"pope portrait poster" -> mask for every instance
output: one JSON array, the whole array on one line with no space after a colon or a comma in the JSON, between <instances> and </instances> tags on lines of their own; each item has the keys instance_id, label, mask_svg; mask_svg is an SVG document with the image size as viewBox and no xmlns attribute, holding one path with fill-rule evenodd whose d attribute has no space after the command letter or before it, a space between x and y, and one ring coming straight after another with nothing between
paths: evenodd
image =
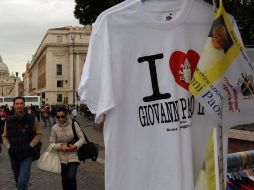
<instances>
[{"instance_id":1,"label":"pope portrait poster","mask_svg":"<svg viewBox=\"0 0 254 190\"><path fill-rule=\"evenodd\" d=\"M214 20L205 45L194 73L189 86L189 90L204 107L218 122L218 126L222 126L222 132L236 125L254 123L254 118L252 114L254 110L254 92L253 77L254 73L253 68L246 53L237 25L233 17L227 14L223 7L222 0L220 0L220 4L215 16ZM225 184L222 179L225 171L221 173L221 166L219 162L220 146L216 127L211 131L211 135L208 144L206 153L204 156L203 166L199 174L195 188L195 190L221 190L225 189Z\"/></svg>"},{"instance_id":2,"label":"pope portrait poster","mask_svg":"<svg viewBox=\"0 0 254 190\"><path fill-rule=\"evenodd\" d=\"M247 55L238 30L235 20L227 14L221 2L210 31L208 37L207 41L189 86L189 90L203 105L218 121L219 124L223 126L230 127L242 124L253 123L253 117L251 113L254 108L254 100L253 95L254 91L253 78L254 73L253 71L253 67L250 62Z\"/></svg>"}]
</instances>

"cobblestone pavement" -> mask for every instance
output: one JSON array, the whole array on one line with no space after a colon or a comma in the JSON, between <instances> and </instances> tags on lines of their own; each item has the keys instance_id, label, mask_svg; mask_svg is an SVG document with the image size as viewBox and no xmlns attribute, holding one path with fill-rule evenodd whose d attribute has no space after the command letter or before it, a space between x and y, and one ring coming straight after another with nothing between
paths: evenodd
<instances>
[{"instance_id":1,"label":"cobblestone pavement","mask_svg":"<svg viewBox=\"0 0 254 190\"><path fill-rule=\"evenodd\" d=\"M98 144L99 150L99 156L96 162L89 160L84 163L81 163L78 169L77 176L78 190L104 190L104 147L102 133L102 129L94 125L94 123L90 120L85 119L79 115L77 119L80 124L82 128L86 133L90 141ZM60 175L50 173L39 170L36 165L36 161L32 165L31 176L29 186L29 190L61 190L61 179ZM2 148L2 152L0 155L0 190L15 190L14 178L11 170L8 156L5 148L1 144ZM42 140L43 144L41 153L44 152L48 145L49 135L50 135L51 127L42 127L43 132L43 136ZM40 124L43 126L43 123Z\"/></svg>"}]
</instances>

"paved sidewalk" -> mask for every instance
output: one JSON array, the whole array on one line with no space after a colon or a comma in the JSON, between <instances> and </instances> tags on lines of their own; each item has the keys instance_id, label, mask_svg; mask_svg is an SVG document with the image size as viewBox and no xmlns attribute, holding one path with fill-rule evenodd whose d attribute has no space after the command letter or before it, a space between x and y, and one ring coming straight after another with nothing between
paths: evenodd
<instances>
[{"instance_id":1,"label":"paved sidewalk","mask_svg":"<svg viewBox=\"0 0 254 190\"><path fill-rule=\"evenodd\" d=\"M85 119L79 115L77 119L90 141L98 144L99 150L99 156L96 162L89 160L88 159L85 163L81 163L78 169L77 176L78 190L105 190L104 183L104 146L103 141L102 128L95 127L93 121ZM61 190L61 176L59 175L46 172L39 170L36 165L35 161L32 166L29 190ZM12 172L11 171L9 160L6 149L1 144L2 148L2 152L0 155L0 190L14 190L15 186ZM48 143L51 130L51 127L42 127L43 132L43 136L42 140L43 144L41 153L43 153L48 146ZM43 123L40 124L43 126Z\"/></svg>"}]
</instances>

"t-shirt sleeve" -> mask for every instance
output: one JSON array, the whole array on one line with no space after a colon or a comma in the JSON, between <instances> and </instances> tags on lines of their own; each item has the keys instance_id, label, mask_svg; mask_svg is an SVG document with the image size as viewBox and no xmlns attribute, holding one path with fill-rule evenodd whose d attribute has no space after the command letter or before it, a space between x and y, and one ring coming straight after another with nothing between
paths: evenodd
<instances>
[{"instance_id":1,"label":"t-shirt sleeve","mask_svg":"<svg viewBox=\"0 0 254 190\"><path fill-rule=\"evenodd\" d=\"M91 36L88 51L83 70L79 87L78 92L81 98L81 102L85 103L93 114L95 114L95 122L100 123L103 119L103 115L108 113L107 112L115 106L115 99L114 97L112 69L111 54L109 46L101 36L92 33Z\"/></svg>"}]
</instances>

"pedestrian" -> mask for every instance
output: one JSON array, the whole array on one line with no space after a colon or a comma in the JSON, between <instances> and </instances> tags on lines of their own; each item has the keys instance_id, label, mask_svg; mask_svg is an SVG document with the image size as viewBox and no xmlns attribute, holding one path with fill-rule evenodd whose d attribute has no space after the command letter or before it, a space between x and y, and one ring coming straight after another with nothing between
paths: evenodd
<instances>
[{"instance_id":1,"label":"pedestrian","mask_svg":"<svg viewBox=\"0 0 254 190\"><path fill-rule=\"evenodd\" d=\"M57 110L55 105L51 106L51 110L50 114L51 112L51 117L53 121L53 126L56 122L56 110Z\"/></svg>"},{"instance_id":2,"label":"pedestrian","mask_svg":"<svg viewBox=\"0 0 254 190\"><path fill-rule=\"evenodd\" d=\"M17 190L28 190L28 184L30 176L33 157L33 149L39 142L42 136L42 132L39 124L37 118L32 115L25 112L25 99L22 97L14 97L14 115L9 116L6 118L6 122L4 127L4 131L2 136L4 145L7 147L11 166L16 184Z\"/></svg>"},{"instance_id":3,"label":"pedestrian","mask_svg":"<svg viewBox=\"0 0 254 190\"><path fill-rule=\"evenodd\" d=\"M77 119L77 115L78 113L76 107L74 105L74 107L71 113L72 113L72 119L75 120Z\"/></svg>"},{"instance_id":4,"label":"pedestrian","mask_svg":"<svg viewBox=\"0 0 254 190\"><path fill-rule=\"evenodd\" d=\"M51 127L50 114L50 108L51 107L47 106L45 107L44 108L43 113L44 127L48 126L47 125L48 122L50 127Z\"/></svg>"},{"instance_id":5,"label":"pedestrian","mask_svg":"<svg viewBox=\"0 0 254 190\"><path fill-rule=\"evenodd\" d=\"M5 107L3 104L0 108L0 154L1 152L2 146L1 148L2 140L2 136L4 129L5 122L6 116L5 111Z\"/></svg>"},{"instance_id":6,"label":"pedestrian","mask_svg":"<svg viewBox=\"0 0 254 190\"><path fill-rule=\"evenodd\" d=\"M77 142L73 143L74 137L72 127L72 123L71 119L68 118L68 112L66 108L64 107L60 107L57 111L57 122L52 128L50 139L50 144L54 143L54 148L58 153L60 158L61 164L61 168L62 184L63 190L76 190L77 188L77 182L76 177L77 169L80 163L77 153L78 148L81 147L85 140L84 136L80 128L80 127L75 125L75 129L78 137L79 139Z\"/></svg>"}]
</instances>

